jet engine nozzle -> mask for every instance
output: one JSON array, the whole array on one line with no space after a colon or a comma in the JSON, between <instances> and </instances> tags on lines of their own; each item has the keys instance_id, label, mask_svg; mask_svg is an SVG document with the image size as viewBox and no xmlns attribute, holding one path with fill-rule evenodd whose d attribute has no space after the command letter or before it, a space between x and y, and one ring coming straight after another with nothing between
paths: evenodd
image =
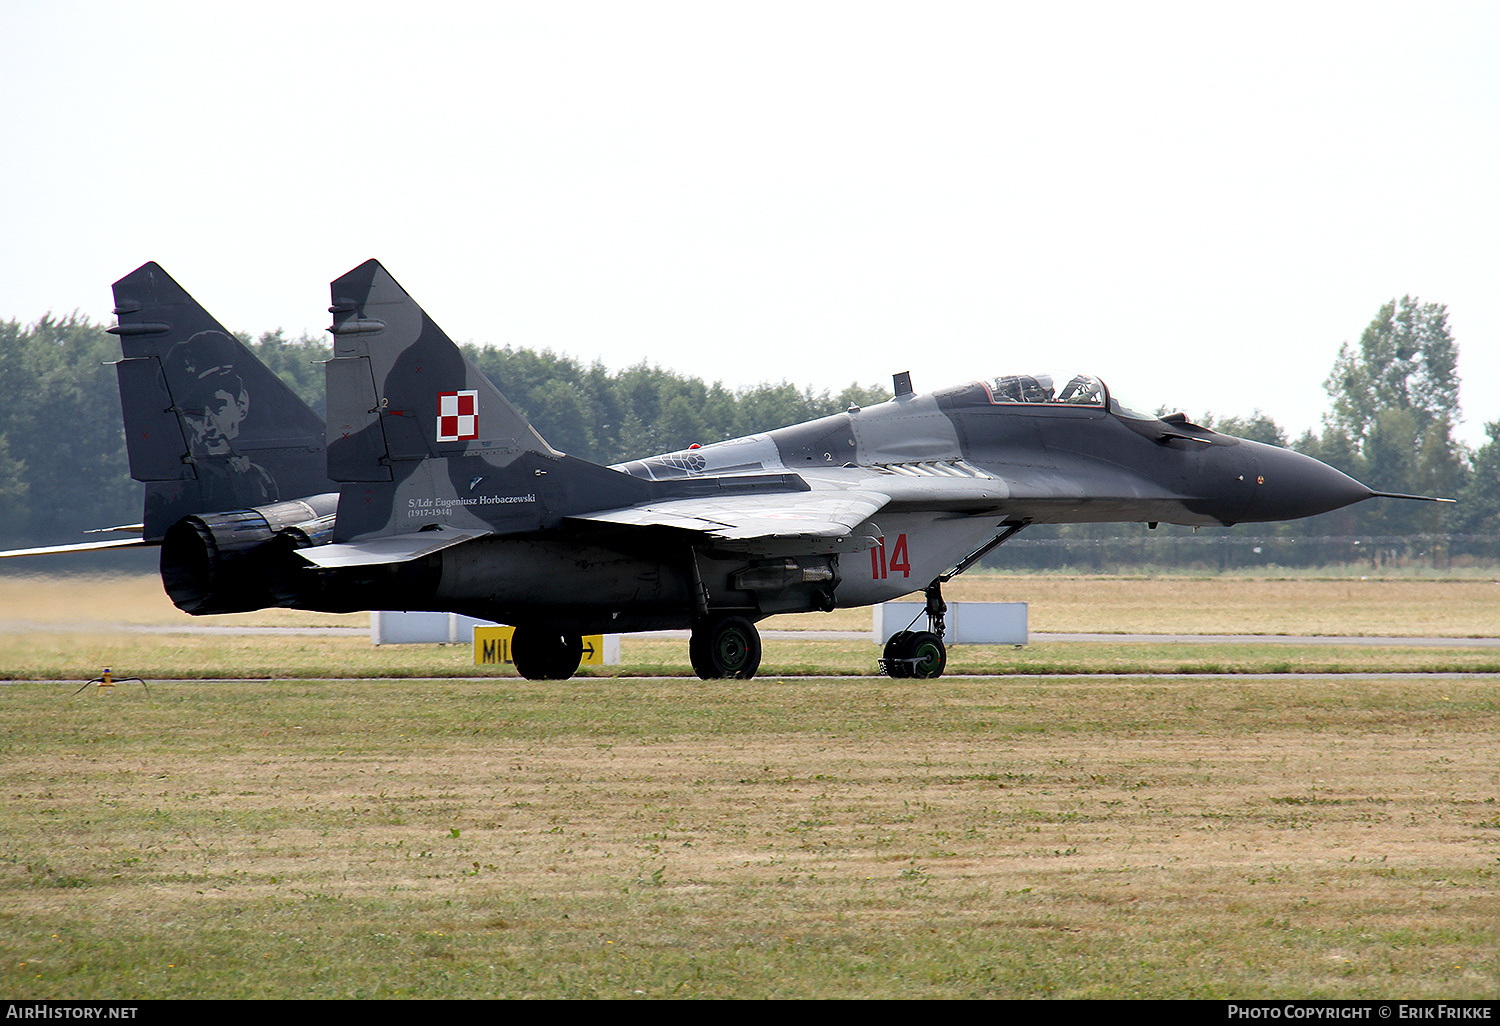
<instances>
[{"instance_id":1,"label":"jet engine nozzle","mask_svg":"<svg viewBox=\"0 0 1500 1026\"><path fill-rule=\"evenodd\" d=\"M280 605L295 606L299 590L296 574L306 575L306 564L291 554L297 549L330 542L338 495L331 493L252 509L186 516L167 529L161 545L160 568L165 589L177 607L193 615L240 612Z\"/></svg>"}]
</instances>

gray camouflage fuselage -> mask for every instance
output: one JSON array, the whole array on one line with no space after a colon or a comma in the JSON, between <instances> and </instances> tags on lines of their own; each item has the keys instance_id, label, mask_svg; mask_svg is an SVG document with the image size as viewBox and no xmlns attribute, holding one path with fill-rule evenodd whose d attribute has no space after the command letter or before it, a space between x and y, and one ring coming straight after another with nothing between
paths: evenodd
<instances>
[{"instance_id":1,"label":"gray camouflage fuselage","mask_svg":"<svg viewBox=\"0 0 1500 1026\"><path fill-rule=\"evenodd\" d=\"M578 487L578 471L561 455L477 453L439 463L427 459L400 483L379 486L374 518L349 519L349 540L390 531L402 517L458 530L522 532L463 542L432 554L431 588L423 603L505 622L562 624L582 632L685 627L704 615L734 611L755 620L768 614L871 604L922 589L1008 527L1022 524L1130 521L1220 525L1311 515L1368 497L1368 488L1306 456L1191 425L1131 415L1101 393L1095 404L1003 402L978 382L930 394L902 396L886 403L760 434L628 462L604 472L588 464L591 487ZM885 498L874 514L851 521L841 533L799 534L802 521L824 522L810 501L858 503L871 494ZM772 537L759 528L737 538L732 519L716 520L716 499L740 512L751 502L784 530Z\"/></svg>"},{"instance_id":2,"label":"gray camouflage fuselage","mask_svg":"<svg viewBox=\"0 0 1500 1026\"><path fill-rule=\"evenodd\" d=\"M154 263L142 265L114 286L123 358L117 365L131 474L146 485L143 523L114 529L139 537L1 552L6 557L160 544L163 586L178 607L197 616L278 606L331 611L378 609L458 612L516 626L508 651L517 671L531 679L563 679L578 671L585 634L689 627L688 661L701 679L751 678L762 658L755 621L772 614L866 605L922 590L927 628L898 632L885 642L878 668L894 678L936 678L946 666L944 582L1032 523L1128 522L1222 525L1303 518L1374 497L1424 498L1376 492L1307 456L1210 431L1177 414L1161 418L1133 412L1096 379L1079 374L1058 390L1047 374L1006 376L917 395L906 372L894 376L893 400L797 425L606 467L554 450L378 263L371 259L331 283L334 353L326 365L327 424Z\"/></svg>"},{"instance_id":3,"label":"gray camouflage fuselage","mask_svg":"<svg viewBox=\"0 0 1500 1026\"><path fill-rule=\"evenodd\" d=\"M501 622L582 633L699 626L722 619L870 604L925 588L1028 523L1133 522L1217 525L1299 518L1330 510L1377 494L1305 455L1211 432L1178 416L1162 419L1131 413L1096 380L1080 376L1055 395L1046 376L999 378L920 395L903 388L891 401L772 431L605 467L555 451L376 261L369 261L331 283L335 356L327 363L327 428L155 264L144 265L115 286L124 356L119 372L133 475L148 484L146 541L162 538L162 576L175 602L190 613L217 613L275 605L324 610L397 609L457 611Z\"/></svg>"}]
</instances>

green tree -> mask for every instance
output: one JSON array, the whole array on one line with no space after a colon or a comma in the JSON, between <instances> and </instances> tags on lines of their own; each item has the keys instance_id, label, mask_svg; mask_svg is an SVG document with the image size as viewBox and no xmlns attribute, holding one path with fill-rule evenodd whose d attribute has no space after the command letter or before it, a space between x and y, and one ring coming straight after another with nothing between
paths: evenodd
<instances>
[{"instance_id":1,"label":"green tree","mask_svg":"<svg viewBox=\"0 0 1500 1026\"><path fill-rule=\"evenodd\" d=\"M1393 409L1411 409L1420 434L1435 422L1445 419L1451 424L1459 418L1459 380L1456 372L1457 348L1447 324L1447 307L1408 296L1386 303L1362 333L1357 350L1345 342L1324 385L1334 404L1325 420L1330 428L1345 433L1362 449L1382 412Z\"/></svg>"},{"instance_id":2,"label":"green tree","mask_svg":"<svg viewBox=\"0 0 1500 1026\"><path fill-rule=\"evenodd\" d=\"M1215 418L1210 415L1204 416L1203 425L1221 433L1285 448L1287 444L1286 434L1270 417L1257 408L1249 418L1235 417Z\"/></svg>"},{"instance_id":3,"label":"green tree","mask_svg":"<svg viewBox=\"0 0 1500 1026\"><path fill-rule=\"evenodd\" d=\"M75 542L86 529L140 521L142 489L129 478L115 372L111 364L120 357L117 342L101 327L75 314L58 319L48 314L29 327L14 321L0 323L0 436L5 436L5 452L0 453L1 490L13 509L18 503L25 508L0 526L12 544L31 545Z\"/></svg>"},{"instance_id":4,"label":"green tree","mask_svg":"<svg viewBox=\"0 0 1500 1026\"><path fill-rule=\"evenodd\" d=\"M283 380L299 398L322 417L326 418L326 385L323 364L332 357L332 345L322 337L304 335L288 340L281 329L274 332L263 333L254 343L242 335L237 336L256 357Z\"/></svg>"},{"instance_id":5,"label":"green tree","mask_svg":"<svg viewBox=\"0 0 1500 1026\"><path fill-rule=\"evenodd\" d=\"M1485 429L1489 440L1474 453L1470 475L1458 495L1459 502L1452 518L1454 532L1500 538L1500 421L1486 423Z\"/></svg>"},{"instance_id":6,"label":"green tree","mask_svg":"<svg viewBox=\"0 0 1500 1026\"><path fill-rule=\"evenodd\" d=\"M669 450L684 449L694 444L702 445L706 437L704 420L700 413L700 406L693 402L692 394L684 392L670 397L664 402L658 429L658 437Z\"/></svg>"},{"instance_id":7,"label":"green tree","mask_svg":"<svg viewBox=\"0 0 1500 1026\"><path fill-rule=\"evenodd\" d=\"M1464 485L1466 454L1452 434L1460 413L1456 346L1447 323L1447 307L1408 296L1386 303L1362 333L1357 348L1345 342L1324 385L1332 401L1320 447L1328 456L1312 453L1379 490L1451 497ZM1441 530L1443 510L1435 505L1382 503L1358 508L1359 528L1370 533L1411 533Z\"/></svg>"},{"instance_id":8,"label":"green tree","mask_svg":"<svg viewBox=\"0 0 1500 1026\"><path fill-rule=\"evenodd\" d=\"M836 397L835 404L838 409L846 410L852 407L863 407L869 405L874 405L886 401L892 397L890 388L883 386L862 386L856 383L851 383Z\"/></svg>"},{"instance_id":9,"label":"green tree","mask_svg":"<svg viewBox=\"0 0 1500 1026\"><path fill-rule=\"evenodd\" d=\"M113 362L119 358L118 344L103 328L84 319L46 317L32 325L0 321L0 493L0 532L14 545L75 541L82 530L139 520L142 488L129 479ZM852 384L836 396L783 382L734 390L643 363L615 372L546 351L469 344L461 348L553 446L584 459L612 463L793 424L890 398L885 388ZM289 338L279 330L240 341L322 416L326 407L323 364L331 355L331 345L322 337Z\"/></svg>"},{"instance_id":10,"label":"green tree","mask_svg":"<svg viewBox=\"0 0 1500 1026\"><path fill-rule=\"evenodd\" d=\"M0 525L22 524L30 517L29 501L30 490L26 475L27 468L24 462L13 457L6 436L0 433ZM0 533L11 534L9 530Z\"/></svg>"},{"instance_id":11,"label":"green tree","mask_svg":"<svg viewBox=\"0 0 1500 1026\"><path fill-rule=\"evenodd\" d=\"M525 407L532 412L529 417L537 431L555 448L566 453L586 458L598 449L598 441L595 431L597 418L591 398L574 381L554 380L533 388L525 397Z\"/></svg>"}]
</instances>

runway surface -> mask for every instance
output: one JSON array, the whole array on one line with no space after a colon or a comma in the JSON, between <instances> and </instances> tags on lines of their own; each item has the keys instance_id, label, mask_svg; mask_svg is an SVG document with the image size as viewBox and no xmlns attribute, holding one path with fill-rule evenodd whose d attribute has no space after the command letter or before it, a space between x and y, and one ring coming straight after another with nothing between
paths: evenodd
<instances>
[{"instance_id":1,"label":"runway surface","mask_svg":"<svg viewBox=\"0 0 1500 1026\"><path fill-rule=\"evenodd\" d=\"M1029 643L1248 644L1447 648L1500 648L1500 637L1360 636L1224 634L1143 634L1031 632ZM213 636L370 636L368 627L267 627L228 625L134 625L96 622L72 624L11 620L0 622L0 633L39 633L54 632L129 633ZM794 630L762 630L762 639L775 640L874 641L872 631ZM687 640L689 632L685 630L643 632L632 637Z\"/></svg>"}]
</instances>

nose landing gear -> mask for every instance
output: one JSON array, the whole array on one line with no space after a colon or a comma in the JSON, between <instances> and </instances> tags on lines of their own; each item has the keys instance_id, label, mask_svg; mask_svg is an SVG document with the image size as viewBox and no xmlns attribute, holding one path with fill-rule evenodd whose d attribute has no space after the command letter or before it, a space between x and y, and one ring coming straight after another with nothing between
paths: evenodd
<instances>
[{"instance_id":1,"label":"nose landing gear","mask_svg":"<svg viewBox=\"0 0 1500 1026\"><path fill-rule=\"evenodd\" d=\"M926 609L917 616L927 615L930 629L923 631L904 630L893 635L887 643L879 663L882 672L893 678L933 679L941 675L946 666L946 649L944 643L946 604L941 597L941 580L935 580L923 590L926 597Z\"/></svg>"}]
</instances>

